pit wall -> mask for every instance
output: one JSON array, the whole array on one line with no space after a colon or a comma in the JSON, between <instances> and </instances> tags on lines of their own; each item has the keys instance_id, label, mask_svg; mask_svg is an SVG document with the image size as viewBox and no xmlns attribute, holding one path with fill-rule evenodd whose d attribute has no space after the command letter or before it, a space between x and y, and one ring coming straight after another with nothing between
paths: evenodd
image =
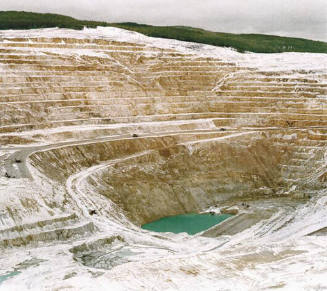
<instances>
[{"instance_id":1,"label":"pit wall","mask_svg":"<svg viewBox=\"0 0 327 291\"><path fill-rule=\"evenodd\" d=\"M285 152L271 144L264 134L257 132L231 137L210 139L196 142L190 141L178 144L178 137L167 137L140 139L132 139L85 145L66 147L38 153L31 156L31 161L37 169L51 179L58 182L65 180L71 175L85 169L109 160L118 159L111 164L87 175L80 190L89 195L101 195L108 198L123 210L127 217L134 223L138 225L158 219L165 216L200 211L207 207L232 198L253 196L267 194L267 188L269 194L273 195L276 189L281 186L281 174L279 166L281 159L285 159ZM118 160L140 152L145 153L129 159Z\"/></svg>"}]
</instances>

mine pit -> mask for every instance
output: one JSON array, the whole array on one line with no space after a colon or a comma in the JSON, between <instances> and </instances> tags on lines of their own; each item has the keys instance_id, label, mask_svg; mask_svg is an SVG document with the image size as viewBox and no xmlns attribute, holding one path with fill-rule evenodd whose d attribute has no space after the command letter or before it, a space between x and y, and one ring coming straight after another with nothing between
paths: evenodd
<instances>
[{"instance_id":1,"label":"mine pit","mask_svg":"<svg viewBox=\"0 0 327 291\"><path fill-rule=\"evenodd\" d=\"M145 36L107 27L77 31L66 29L0 31L0 252L0 283L10 291L16 282L40 290L80 289L80 282L96 282L114 290L155 290L190 290L189 285L194 289L233 290L267 290L272 286L287 286L291 290L302 290L286 284L285 277L296 285L300 274L308 274L308 290L318 288L310 277L326 276L327 182L327 99L320 97L327 95L326 55L320 54L241 54L230 49L207 46L186 46L184 42L149 38ZM41 258L39 263L19 274L7 272L32 257ZM275 278L270 274L283 274ZM95 286L86 285L90 291Z\"/></svg>"}]
</instances>

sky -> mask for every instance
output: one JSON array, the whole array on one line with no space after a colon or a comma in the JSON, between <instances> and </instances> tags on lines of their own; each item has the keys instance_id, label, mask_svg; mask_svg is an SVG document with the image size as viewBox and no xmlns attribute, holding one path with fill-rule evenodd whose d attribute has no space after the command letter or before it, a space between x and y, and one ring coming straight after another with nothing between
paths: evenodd
<instances>
[{"instance_id":1,"label":"sky","mask_svg":"<svg viewBox=\"0 0 327 291\"><path fill-rule=\"evenodd\" d=\"M72 16L76 18L88 20L98 20L110 22L134 22L157 25L181 25L198 27L214 31L240 33L259 33L299 37L327 41L327 0L0 0L0 10L12 10L57 13Z\"/></svg>"}]
</instances>

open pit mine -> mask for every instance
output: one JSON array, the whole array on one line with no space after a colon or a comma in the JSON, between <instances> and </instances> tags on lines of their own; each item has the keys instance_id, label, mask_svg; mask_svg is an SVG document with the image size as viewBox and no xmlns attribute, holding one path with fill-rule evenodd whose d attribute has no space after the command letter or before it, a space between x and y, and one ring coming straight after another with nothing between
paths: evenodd
<instances>
[{"instance_id":1,"label":"open pit mine","mask_svg":"<svg viewBox=\"0 0 327 291\"><path fill-rule=\"evenodd\" d=\"M327 54L293 53L269 54L239 53L230 49L164 39L149 38L140 34L119 29L99 27L80 31L64 29L0 31L0 290L271 290L327 290ZM212 215L231 214L227 219L195 234L148 231L140 226L163 218L177 215L205 213Z\"/></svg>"}]
</instances>

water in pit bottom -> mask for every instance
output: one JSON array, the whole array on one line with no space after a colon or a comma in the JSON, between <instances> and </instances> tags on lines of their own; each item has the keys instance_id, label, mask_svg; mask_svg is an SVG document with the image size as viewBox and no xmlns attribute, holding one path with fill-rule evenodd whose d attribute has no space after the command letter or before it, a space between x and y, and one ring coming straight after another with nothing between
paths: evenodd
<instances>
[{"instance_id":1,"label":"water in pit bottom","mask_svg":"<svg viewBox=\"0 0 327 291\"><path fill-rule=\"evenodd\" d=\"M180 233L185 232L191 235L198 233L207 229L219 223L232 216L233 215L227 214L217 215L213 215L209 213L202 214L185 214L173 216L165 217L147 224L142 225L142 228L148 230L158 232L165 232Z\"/></svg>"},{"instance_id":2,"label":"water in pit bottom","mask_svg":"<svg viewBox=\"0 0 327 291\"><path fill-rule=\"evenodd\" d=\"M1 283L8 279L17 275L21 272L18 271L14 271L3 275L0 275L0 286L1 284Z\"/></svg>"}]
</instances>

